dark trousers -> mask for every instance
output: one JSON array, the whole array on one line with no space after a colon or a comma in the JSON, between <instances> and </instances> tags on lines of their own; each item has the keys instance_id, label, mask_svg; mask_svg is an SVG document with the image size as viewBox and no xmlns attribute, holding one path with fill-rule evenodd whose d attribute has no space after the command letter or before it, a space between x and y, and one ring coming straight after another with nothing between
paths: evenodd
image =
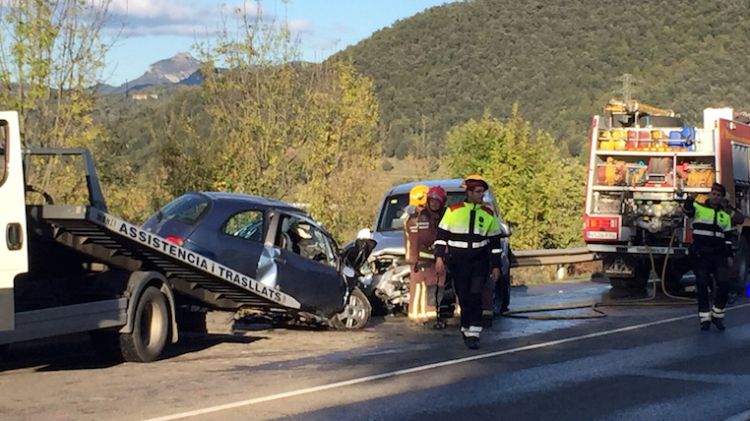
<instances>
[{"instance_id":1,"label":"dark trousers","mask_svg":"<svg viewBox=\"0 0 750 421\"><path fill-rule=\"evenodd\" d=\"M716 282L716 290L714 306L720 309L724 309L727 303L729 287L727 261L727 257L713 254L703 254L695 258L693 269L696 277L696 282L698 301L698 312L710 312L709 293L709 287L711 284L711 276L712 274Z\"/></svg>"},{"instance_id":2,"label":"dark trousers","mask_svg":"<svg viewBox=\"0 0 750 421\"><path fill-rule=\"evenodd\" d=\"M500 313L508 311L509 307L510 297L510 278L505 276L504 277L501 271L501 276L498 280L495 285L494 306L494 310L496 313Z\"/></svg>"},{"instance_id":3,"label":"dark trousers","mask_svg":"<svg viewBox=\"0 0 750 421\"><path fill-rule=\"evenodd\" d=\"M466 328L473 326L482 327L482 288L488 276L488 271L489 263L486 254L482 253L473 258L452 262L449 266L453 280L456 293L458 297L461 308L461 327Z\"/></svg>"}]
</instances>

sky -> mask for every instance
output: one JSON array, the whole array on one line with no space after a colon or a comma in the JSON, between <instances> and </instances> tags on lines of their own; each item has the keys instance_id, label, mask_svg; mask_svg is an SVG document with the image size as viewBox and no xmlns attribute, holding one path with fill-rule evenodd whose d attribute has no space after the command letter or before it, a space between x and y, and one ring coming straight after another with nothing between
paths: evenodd
<instances>
[{"instance_id":1,"label":"sky","mask_svg":"<svg viewBox=\"0 0 750 421\"><path fill-rule=\"evenodd\" d=\"M242 0L112 0L108 10L110 18L103 34L111 45L107 58L107 66L103 75L106 83L116 86L138 77L145 72L150 64L171 57L180 52L193 52L193 45L197 42L210 41L217 28L221 26L222 18L231 15L231 10L243 4ZM333 54L368 37L374 32L431 7L449 3L454 0L265 0L261 4L264 17L287 23L294 34L299 38L303 61L320 62ZM248 0L249 10L255 10L255 2Z\"/></svg>"}]
</instances>

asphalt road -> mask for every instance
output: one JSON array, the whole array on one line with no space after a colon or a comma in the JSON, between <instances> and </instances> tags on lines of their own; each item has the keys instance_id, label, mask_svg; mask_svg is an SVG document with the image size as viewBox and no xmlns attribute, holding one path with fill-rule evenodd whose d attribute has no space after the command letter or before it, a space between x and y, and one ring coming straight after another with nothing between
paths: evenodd
<instances>
[{"instance_id":1,"label":"asphalt road","mask_svg":"<svg viewBox=\"0 0 750 421\"><path fill-rule=\"evenodd\" d=\"M81 420L86 419L207 419L211 420L278 419L410 419L451 420L462 419L580 420L584 419L697 420L750 419L750 308L738 303L727 314L727 331L700 332L694 306L605 307L608 317L599 319L542 321L504 318L483 334L480 351L465 350L455 326L440 332L410 325L403 319L377 319L364 331L351 333L286 329L249 331L230 335L214 334L190 337L170 349L170 358L152 364L108 363L90 353L85 335L24 344L12 348L10 358L0 363L0 413L3 419ZM515 309L596 301L606 295L606 285L581 283L549 285L514 291L511 307ZM591 314L588 309L555 314Z\"/></svg>"}]
</instances>

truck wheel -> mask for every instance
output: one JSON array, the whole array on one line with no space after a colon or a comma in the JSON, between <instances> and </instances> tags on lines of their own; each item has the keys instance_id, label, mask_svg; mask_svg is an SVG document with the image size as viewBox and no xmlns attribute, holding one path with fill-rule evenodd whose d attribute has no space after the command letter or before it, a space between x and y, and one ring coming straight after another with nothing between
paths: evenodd
<instances>
[{"instance_id":1,"label":"truck wheel","mask_svg":"<svg viewBox=\"0 0 750 421\"><path fill-rule=\"evenodd\" d=\"M120 335L120 347L124 360L134 362L148 362L156 360L161 354L167 342L169 319L166 297L156 287L146 287L136 306L133 323L132 333Z\"/></svg>"},{"instance_id":2,"label":"truck wheel","mask_svg":"<svg viewBox=\"0 0 750 421\"><path fill-rule=\"evenodd\" d=\"M615 277L609 276L611 287L617 289L625 289L637 292L645 290L648 282L649 270L647 267L641 264L637 264L634 269L633 277Z\"/></svg>"},{"instance_id":3,"label":"truck wheel","mask_svg":"<svg viewBox=\"0 0 750 421\"><path fill-rule=\"evenodd\" d=\"M737 272L737 276L734 287L737 292L740 296L744 296L750 276L748 276L748 272L750 269L750 245L747 238L741 237L739 241L735 264Z\"/></svg>"},{"instance_id":4,"label":"truck wheel","mask_svg":"<svg viewBox=\"0 0 750 421\"><path fill-rule=\"evenodd\" d=\"M372 308L364 292L357 288L355 288L350 295L347 303L343 311L333 316L329 320L330 326L338 330L355 330L364 328L369 320L372 312Z\"/></svg>"}]
</instances>

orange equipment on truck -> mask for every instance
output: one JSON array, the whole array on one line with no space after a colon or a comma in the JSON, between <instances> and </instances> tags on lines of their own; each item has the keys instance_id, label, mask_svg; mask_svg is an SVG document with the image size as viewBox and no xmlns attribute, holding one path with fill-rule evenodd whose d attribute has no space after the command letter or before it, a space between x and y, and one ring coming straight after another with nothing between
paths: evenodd
<instances>
[{"instance_id":1,"label":"orange equipment on truck","mask_svg":"<svg viewBox=\"0 0 750 421\"><path fill-rule=\"evenodd\" d=\"M750 126L747 119L727 108L708 108L703 111L703 127L691 127L672 111L642 104L637 101L611 101L605 108L603 114L592 117L590 136L590 150L584 218L584 238L588 248L602 258L604 271L613 287L641 289L646 286L652 266L661 277L665 258L669 254L664 279L668 288L674 290L679 289L681 277L690 269L688 256L691 234L689 222L683 215L681 206L688 194L698 195L698 200L703 200L716 180L726 186L729 203L745 215L750 214ZM735 262L737 288L744 288L748 281L750 250L750 218L739 228L736 243L737 255Z\"/></svg>"}]
</instances>

